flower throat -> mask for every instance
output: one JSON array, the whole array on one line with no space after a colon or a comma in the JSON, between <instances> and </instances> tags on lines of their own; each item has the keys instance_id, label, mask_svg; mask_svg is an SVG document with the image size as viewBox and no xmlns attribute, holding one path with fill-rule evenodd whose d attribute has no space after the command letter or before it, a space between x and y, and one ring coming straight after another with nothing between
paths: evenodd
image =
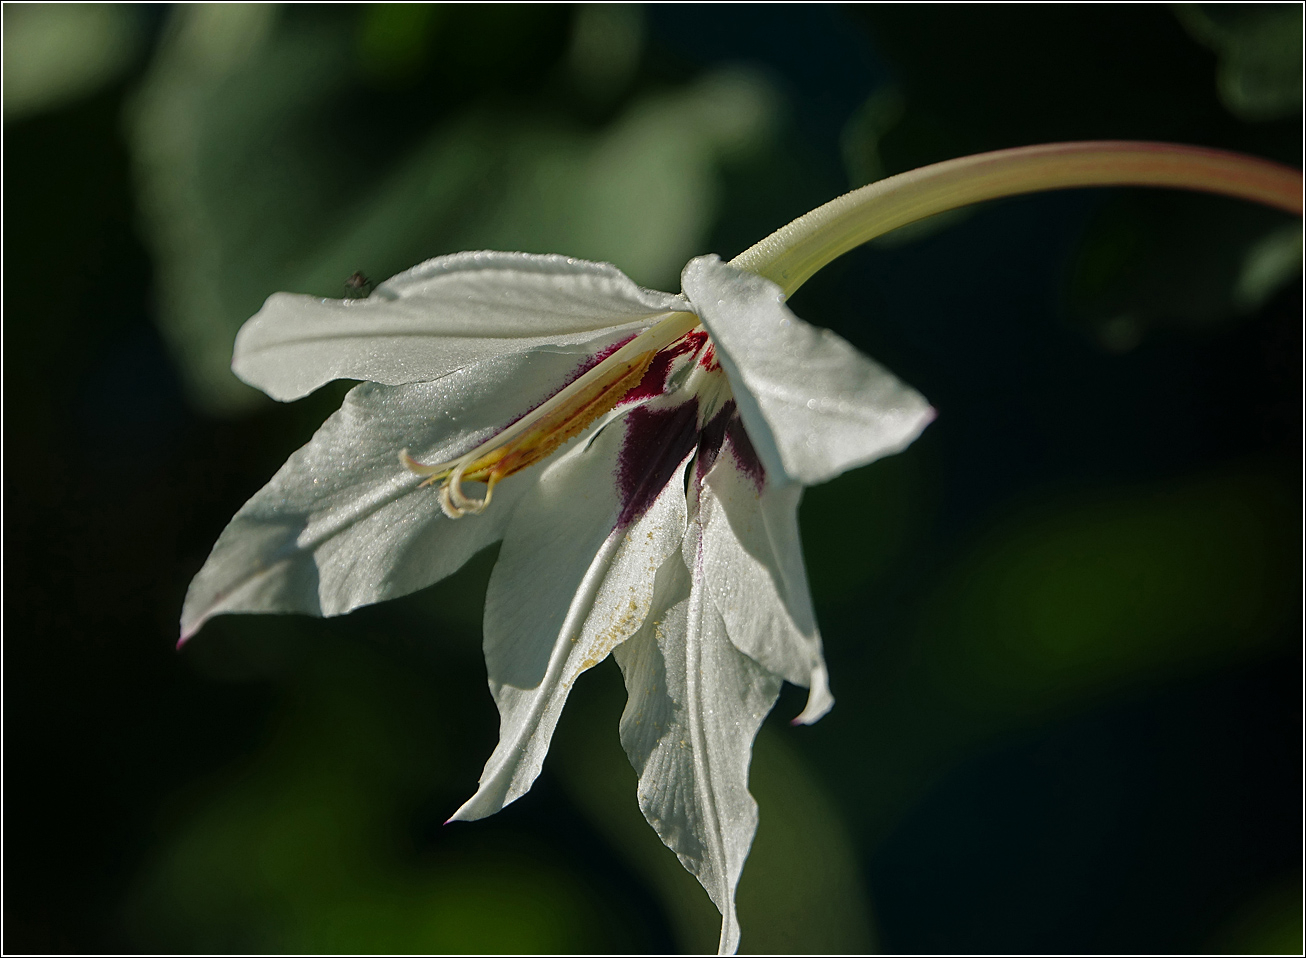
<instances>
[{"instance_id":1,"label":"flower throat","mask_svg":"<svg viewBox=\"0 0 1306 958\"><path fill-rule=\"evenodd\" d=\"M638 390L659 353L684 351L675 348L688 341L700 324L696 314L679 312L670 314L602 359L549 399L487 441L454 460L426 466L413 458L405 447L399 454L400 461L410 472L426 477L423 486L440 482L439 497L443 512L451 518L480 513L490 504L495 485L503 479L541 461ZM470 496L461 487L465 480L485 483L486 489L483 499Z\"/></svg>"}]
</instances>

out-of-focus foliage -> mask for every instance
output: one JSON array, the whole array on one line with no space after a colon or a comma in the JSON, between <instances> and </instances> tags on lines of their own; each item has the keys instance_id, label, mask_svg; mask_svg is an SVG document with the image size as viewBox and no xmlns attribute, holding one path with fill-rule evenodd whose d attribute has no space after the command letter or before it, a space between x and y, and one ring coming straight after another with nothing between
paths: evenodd
<instances>
[{"instance_id":1,"label":"out-of-focus foliage","mask_svg":"<svg viewBox=\"0 0 1306 958\"><path fill-rule=\"evenodd\" d=\"M860 761L842 772L842 785L863 794L858 817L860 827L880 836L930 782L926 769L936 767L1004 729L1022 726L1157 676L1236 662L1282 642L1296 581L1291 563L1298 540L1280 521L1293 495L1268 472L1251 471L1207 477L1184 485L1114 490L1085 499L1040 503L1022 515L1006 517L962 547L919 605L910 640L886 653L878 665L895 676L892 684L876 683L872 701L856 703ZM910 500L881 485L881 502L869 514L910 508ZM809 564L815 576L829 560L811 553Z\"/></svg>"},{"instance_id":2,"label":"out-of-focus foliage","mask_svg":"<svg viewBox=\"0 0 1306 958\"><path fill-rule=\"evenodd\" d=\"M528 36L523 25L553 15L521 9L376 6L355 18L306 19L270 6L201 5L176 9L133 111L131 128L143 204L159 271L160 319L198 402L214 411L246 409L259 396L230 376L230 351L235 332L272 290L287 289L340 297L345 278L360 268L377 281L432 256L471 248L554 252L613 262L644 285L674 287L681 266L702 247L717 210L717 170L722 160L756 148L774 126L775 97L761 77L741 69L710 74L677 88L637 96L598 129L561 109L549 86L573 82L592 97L621 90L639 56L640 24L638 8L583 8L566 51L544 51L542 96L459 97L430 66L452 55L488 75L511 62ZM407 79L430 98L408 96L382 110L388 90ZM469 33L481 49L476 60L466 48Z\"/></svg>"},{"instance_id":3,"label":"out-of-focus foliage","mask_svg":"<svg viewBox=\"0 0 1306 958\"><path fill-rule=\"evenodd\" d=\"M433 255L482 246L612 260L643 283L671 290L691 254L734 254L791 218L862 182L971 152L1057 139L1134 138L1185 141L1300 162L1299 7L476 5L6 7L5 439L6 449L6 946L19 951L699 951L713 946L714 907L642 820L616 730L623 694L616 669L601 666L578 683L541 779L527 796L485 822L441 824L472 790L498 731L478 642L492 550L432 590L332 620L222 616L177 655L176 620L185 586L228 518L339 403L341 385L287 407L261 400L228 372L233 332L277 289L339 297L355 269L377 281ZM802 511L804 549L839 703L817 727L787 728L803 697L789 688L760 736L751 775L761 826L738 893L745 951L1044 952L1296 951L1300 946L1300 221L1216 198L1120 190L1023 198L938 217L832 263L794 298L799 315L839 332L924 392L941 415L909 452L808 491Z\"/></svg>"},{"instance_id":4,"label":"out-of-focus foliage","mask_svg":"<svg viewBox=\"0 0 1306 958\"><path fill-rule=\"evenodd\" d=\"M1134 349L1151 330L1179 327L1203 329L1247 317L1301 274L1302 232L1268 211L1206 197L1190 198L1160 194L1125 196L1102 208L1085 234L1081 250L1070 275L1067 301L1072 320L1088 329L1106 348L1122 352Z\"/></svg>"},{"instance_id":5,"label":"out-of-focus foliage","mask_svg":"<svg viewBox=\"0 0 1306 958\"><path fill-rule=\"evenodd\" d=\"M1232 954L1295 955L1303 951L1302 898L1302 883L1299 879L1271 891L1252 902L1213 937L1206 950L1211 953Z\"/></svg>"},{"instance_id":6,"label":"out-of-focus foliage","mask_svg":"<svg viewBox=\"0 0 1306 958\"><path fill-rule=\"evenodd\" d=\"M137 941L154 950L245 952L413 952L443 953L601 950L613 940L619 905L604 900L604 889L586 886L573 871L550 864L549 848L491 839L489 847L432 861L413 858L406 850L406 819L445 774L448 750L442 739L458 732L433 706L440 689L429 676L406 674L363 646L319 645L291 685L284 722L258 758L214 787L201 806L186 817L134 893L127 919Z\"/></svg>"},{"instance_id":7,"label":"out-of-focus foliage","mask_svg":"<svg viewBox=\"0 0 1306 958\"><path fill-rule=\"evenodd\" d=\"M1301 272L1301 230L1262 210L1220 201L1178 201L1168 196L1134 195L1104 209L1086 238L1069 292L1074 318L1090 327L1107 348L1125 351L1136 347L1150 327L1180 324L1208 325L1250 314ZM1219 53L1218 90L1222 104L1241 119L1256 122L1300 114L1302 103L1302 7L1298 4L1180 5L1174 11L1192 35Z\"/></svg>"},{"instance_id":8,"label":"out-of-focus foliage","mask_svg":"<svg viewBox=\"0 0 1306 958\"><path fill-rule=\"evenodd\" d=\"M572 36L567 55L567 66L579 93L597 104L609 103L625 92L639 67L644 37L644 18L642 8L633 4L596 3L583 5L576 10Z\"/></svg>"},{"instance_id":9,"label":"out-of-focus foliage","mask_svg":"<svg viewBox=\"0 0 1306 958\"><path fill-rule=\"evenodd\" d=\"M1098 213L1071 273L1067 299L1070 315L1110 350L1127 351L1137 347L1150 330L1181 325L1208 326L1248 315L1301 273L1301 231L1268 211L1233 202L1158 193L1125 193ZM1247 121L1267 121L1300 112L1302 80L1301 8L1298 4L1193 5L1177 5L1175 13L1192 35L1220 53L1219 91L1222 104ZM973 152L986 142L981 133L967 144L957 127L973 121L973 116L942 115L928 104L908 104L899 88L880 88L871 94L844 127L841 145L850 180L855 186L932 161ZM957 210L928 219L877 239L882 249L921 239L962 220L971 210ZM1037 87L1042 59L1060 48L1073 59L1079 38L1069 33L1056 37L1034 56L1035 70L1023 80ZM1182 116L1182 107L1162 90L1147 90L1139 112ZM1093 77L1106 89L1119 96L1137 95L1126 89L1133 78L1127 73L1121 77ZM981 85L1002 85L1005 71L996 69L973 80ZM1071 94L1064 83L1056 83L1040 97ZM1040 119L1050 127L1047 139L1061 138L1054 120ZM1073 112L1075 104L1062 101L1053 108Z\"/></svg>"},{"instance_id":10,"label":"out-of-focus foliage","mask_svg":"<svg viewBox=\"0 0 1306 958\"><path fill-rule=\"evenodd\" d=\"M8 122L58 107L87 94L115 78L130 65L141 45L143 30L135 11L126 5L79 3L8 3L3 6L3 51L4 121Z\"/></svg>"},{"instance_id":11,"label":"out-of-focus foliage","mask_svg":"<svg viewBox=\"0 0 1306 958\"><path fill-rule=\"evenodd\" d=\"M1300 114L1302 106L1302 6L1294 3L1242 4L1178 4L1175 12L1194 38L1215 50L1219 56L1218 89L1222 102L1240 118L1253 121L1271 120Z\"/></svg>"},{"instance_id":12,"label":"out-of-focus foliage","mask_svg":"<svg viewBox=\"0 0 1306 958\"><path fill-rule=\"evenodd\" d=\"M850 185L859 187L906 169L890 169L881 153L881 141L892 133L897 140L908 139L910 151L924 154L932 152L944 157L964 155L964 151L954 148L945 130L932 124L917 111L908 112L901 91L893 86L874 91L850 117L841 132L840 145ZM881 248L891 248L919 240L959 222L973 212L968 207L944 212L910 224L876 238L872 243Z\"/></svg>"},{"instance_id":13,"label":"out-of-focus foliage","mask_svg":"<svg viewBox=\"0 0 1306 958\"><path fill-rule=\"evenodd\" d=\"M1284 609L1296 583L1290 565L1296 539L1278 520L1290 507L1292 493L1269 476L1251 474L1136 492L1086 504L1058 503L1052 515L1005 522L998 537L981 541L940 584L935 599L927 604L917 654L954 704L976 698L990 716L1022 711L1064 705L1071 697L1099 691L1103 683L1131 682L1178 663L1250 654L1273 640L1286 623Z\"/></svg>"}]
</instances>

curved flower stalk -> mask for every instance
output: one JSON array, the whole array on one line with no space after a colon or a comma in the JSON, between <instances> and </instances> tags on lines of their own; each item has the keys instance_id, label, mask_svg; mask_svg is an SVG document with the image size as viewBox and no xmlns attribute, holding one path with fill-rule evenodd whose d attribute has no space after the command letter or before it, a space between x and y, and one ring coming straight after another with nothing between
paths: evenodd
<instances>
[{"instance_id":1,"label":"curved flower stalk","mask_svg":"<svg viewBox=\"0 0 1306 958\"><path fill-rule=\"evenodd\" d=\"M1290 208L1300 176L1260 161L1184 148L1129 144L1069 144L967 158L874 184L803 217L728 264L708 255L686 265L680 295L643 290L612 266L553 256L485 252L439 257L380 284L368 299L335 301L278 293L240 330L232 364L237 375L279 400L294 400L336 378L363 379L315 435L233 518L189 588L181 619L183 643L213 615L232 612L296 612L330 616L422 588L453 572L481 548L503 540L486 598L484 645L489 684L501 715L500 740L473 795L452 818L481 819L522 796L538 775L567 695L580 674L615 653L630 696L620 723L621 740L639 776L638 801L647 821L703 885L723 915L720 950L730 954L740 943L733 896L758 820L746 783L753 739L786 680L810 690L798 723L814 723L833 705L802 559L796 512L803 488L906 447L934 417L924 398L833 333L807 325L788 309L785 297L829 259L891 227L963 202L1060 185L1144 182L1228 192Z\"/></svg>"}]
</instances>

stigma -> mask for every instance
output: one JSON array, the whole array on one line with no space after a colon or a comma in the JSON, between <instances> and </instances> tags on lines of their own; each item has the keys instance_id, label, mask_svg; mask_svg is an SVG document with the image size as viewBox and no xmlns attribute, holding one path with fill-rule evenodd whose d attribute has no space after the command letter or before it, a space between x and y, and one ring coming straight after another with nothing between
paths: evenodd
<instances>
[{"instance_id":1,"label":"stigma","mask_svg":"<svg viewBox=\"0 0 1306 958\"><path fill-rule=\"evenodd\" d=\"M439 501L444 515L454 519L483 512L490 504L496 483L543 460L623 402L651 399L685 385L697 385L699 365L718 372L710 341L693 313L678 312L669 314L582 373L559 392L485 442L454 460L430 465L416 461L405 448L398 453L401 464L412 473L425 477L420 486L439 484ZM467 481L484 483L484 496L469 495L462 486ZM679 376L671 369L677 362L688 369ZM646 380L659 377L655 393ZM685 364L682 357L696 361Z\"/></svg>"}]
</instances>

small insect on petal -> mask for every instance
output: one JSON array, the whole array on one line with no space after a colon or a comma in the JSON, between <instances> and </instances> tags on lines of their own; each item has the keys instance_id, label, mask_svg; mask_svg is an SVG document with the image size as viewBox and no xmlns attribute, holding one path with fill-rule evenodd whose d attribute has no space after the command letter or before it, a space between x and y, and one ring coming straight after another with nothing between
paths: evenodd
<instances>
[{"instance_id":1,"label":"small insect on petal","mask_svg":"<svg viewBox=\"0 0 1306 958\"><path fill-rule=\"evenodd\" d=\"M345 293L343 299L351 299L366 298L371 292L375 285L369 278L360 271L355 271L344 281Z\"/></svg>"}]
</instances>

